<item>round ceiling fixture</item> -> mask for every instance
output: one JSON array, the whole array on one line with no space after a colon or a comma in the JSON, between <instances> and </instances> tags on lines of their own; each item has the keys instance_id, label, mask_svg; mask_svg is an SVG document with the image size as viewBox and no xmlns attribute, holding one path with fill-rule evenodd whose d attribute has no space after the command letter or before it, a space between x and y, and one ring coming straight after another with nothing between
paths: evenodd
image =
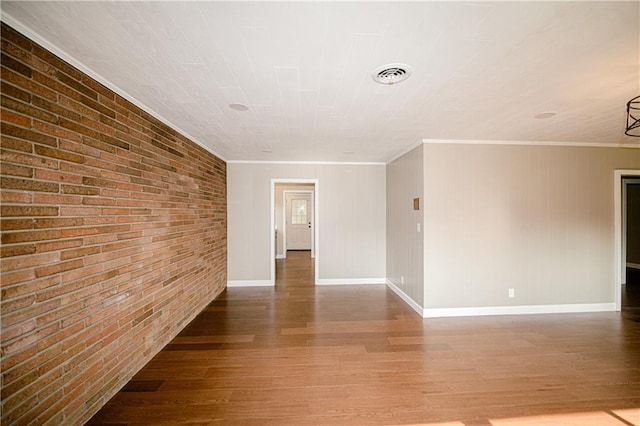
<instances>
[{"instance_id":1,"label":"round ceiling fixture","mask_svg":"<svg viewBox=\"0 0 640 426\"><path fill-rule=\"evenodd\" d=\"M229 103L229 108L233 109L234 110L243 112L248 110L249 109L248 106L240 103L231 103L230 105Z\"/></svg>"},{"instance_id":2,"label":"round ceiling fixture","mask_svg":"<svg viewBox=\"0 0 640 426\"><path fill-rule=\"evenodd\" d=\"M545 119L553 117L558 114L557 113L556 111L544 111L546 112L542 112L535 115L534 118L539 119Z\"/></svg>"},{"instance_id":3,"label":"round ceiling fixture","mask_svg":"<svg viewBox=\"0 0 640 426\"><path fill-rule=\"evenodd\" d=\"M394 63L385 65L379 67L372 73L372 77L375 82L386 85L393 85L399 83L408 79L412 72L411 68L408 65L399 63Z\"/></svg>"}]
</instances>

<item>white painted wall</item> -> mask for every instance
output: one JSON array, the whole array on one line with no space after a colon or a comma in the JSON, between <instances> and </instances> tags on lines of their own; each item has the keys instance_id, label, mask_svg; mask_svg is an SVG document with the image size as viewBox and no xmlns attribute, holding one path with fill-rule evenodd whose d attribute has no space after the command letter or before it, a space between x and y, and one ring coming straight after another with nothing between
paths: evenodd
<instances>
[{"instance_id":1,"label":"white painted wall","mask_svg":"<svg viewBox=\"0 0 640 426\"><path fill-rule=\"evenodd\" d=\"M640 149L543 146L424 144L424 230L425 238L424 269L425 273L424 308L439 308L582 304L610 304L614 302L614 256L613 175L616 168L640 169ZM508 298L508 288L515 288L515 298Z\"/></svg>"},{"instance_id":2,"label":"white painted wall","mask_svg":"<svg viewBox=\"0 0 640 426\"><path fill-rule=\"evenodd\" d=\"M257 163L231 163L227 164L228 222L228 278L230 282L264 282L270 279L271 261L271 243L270 203L271 179L318 179L317 195L319 206L319 262L318 278L328 283L348 280L383 281L386 275L385 254L386 246L385 165Z\"/></svg>"},{"instance_id":3,"label":"white painted wall","mask_svg":"<svg viewBox=\"0 0 640 426\"><path fill-rule=\"evenodd\" d=\"M423 146L421 145L387 165L387 280L420 308L423 308L424 290L424 279L423 232L417 232L417 225L423 226L423 206L424 202L423 183ZM420 211L413 210L413 198L420 198Z\"/></svg>"}]
</instances>

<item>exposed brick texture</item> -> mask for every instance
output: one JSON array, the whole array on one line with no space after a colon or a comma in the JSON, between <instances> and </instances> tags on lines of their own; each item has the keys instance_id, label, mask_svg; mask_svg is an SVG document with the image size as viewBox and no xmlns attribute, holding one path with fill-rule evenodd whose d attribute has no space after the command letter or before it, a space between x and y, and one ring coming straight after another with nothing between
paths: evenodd
<instances>
[{"instance_id":1,"label":"exposed brick texture","mask_svg":"<svg viewBox=\"0 0 640 426\"><path fill-rule=\"evenodd\" d=\"M226 163L39 46L3 23L2 28L1 145L1 300L2 318L1 357L1 424L83 424L201 310L221 292L226 284Z\"/></svg>"}]
</instances>

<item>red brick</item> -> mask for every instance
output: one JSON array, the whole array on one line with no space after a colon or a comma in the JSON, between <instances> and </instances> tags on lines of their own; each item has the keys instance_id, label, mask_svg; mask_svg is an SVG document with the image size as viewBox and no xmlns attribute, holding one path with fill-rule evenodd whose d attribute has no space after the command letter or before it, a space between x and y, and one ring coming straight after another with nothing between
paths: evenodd
<instances>
[{"instance_id":1,"label":"red brick","mask_svg":"<svg viewBox=\"0 0 640 426\"><path fill-rule=\"evenodd\" d=\"M78 117L68 117L74 122L81 124L83 121L83 117L87 117L94 120L98 120L100 115L100 111L93 110L87 106L78 101L80 97L76 98L72 98L64 96L60 96L58 104L59 106L76 113ZM99 133L95 133L96 135Z\"/></svg>"},{"instance_id":2,"label":"red brick","mask_svg":"<svg viewBox=\"0 0 640 426\"><path fill-rule=\"evenodd\" d=\"M81 82L67 75L63 72L57 72L56 75L58 81L66 85L88 97L97 100L98 96L97 92L96 92Z\"/></svg>"},{"instance_id":3,"label":"red brick","mask_svg":"<svg viewBox=\"0 0 640 426\"><path fill-rule=\"evenodd\" d=\"M0 257L4 258L5 257L20 256L25 255L32 254L36 252L35 244L23 244L21 245L6 245L0 246Z\"/></svg>"},{"instance_id":4,"label":"red brick","mask_svg":"<svg viewBox=\"0 0 640 426\"><path fill-rule=\"evenodd\" d=\"M35 295L28 295L21 298L15 298L7 301L3 301L3 305L2 306L4 315L8 314L12 312L32 305L35 301ZM3 337L3 341L5 340Z\"/></svg>"},{"instance_id":5,"label":"red brick","mask_svg":"<svg viewBox=\"0 0 640 426\"><path fill-rule=\"evenodd\" d=\"M15 176L31 178L34 174L33 168L29 167L22 166L10 164L3 164L1 171L2 175L9 176Z\"/></svg>"},{"instance_id":6,"label":"red brick","mask_svg":"<svg viewBox=\"0 0 640 426\"><path fill-rule=\"evenodd\" d=\"M37 83L32 80L12 71L7 70L3 70L2 76L3 80L2 89L2 93L7 96L23 101L27 103L32 102L32 94L36 94L41 97L53 101L57 100L57 94L56 92Z\"/></svg>"},{"instance_id":7,"label":"red brick","mask_svg":"<svg viewBox=\"0 0 640 426\"><path fill-rule=\"evenodd\" d=\"M37 417L36 421L38 424L51 425L59 425L64 423L65 414L62 408L66 402L66 400L58 397L58 402L45 411ZM86 423L92 416L88 416L85 418L80 418L80 424ZM94 413L99 410L96 409L89 412ZM58 390L58 393L62 393L62 390Z\"/></svg>"},{"instance_id":8,"label":"red brick","mask_svg":"<svg viewBox=\"0 0 640 426\"><path fill-rule=\"evenodd\" d=\"M4 135L0 140L0 145L3 149L2 152L3 156L2 160L5 162L11 162L10 157L8 157L9 151L18 151L28 153L33 153L33 145L31 142L8 137L9 136Z\"/></svg>"},{"instance_id":9,"label":"red brick","mask_svg":"<svg viewBox=\"0 0 640 426\"><path fill-rule=\"evenodd\" d=\"M51 380L55 380L61 374L59 369L58 369L56 377L50 379L51 374L46 377L39 378L39 380L31 386L47 386ZM38 416L38 412L32 411L25 414L26 415L20 419L27 424L34 424ZM50 399L43 400L39 399L38 402L38 406L39 410L45 410L55 403L57 401ZM60 389L58 392L62 393Z\"/></svg>"},{"instance_id":10,"label":"red brick","mask_svg":"<svg viewBox=\"0 0 640 426\"><path fill-rule=\"evenodd\" d=\"M35 321L30 319L23 322L7 328L3 330L1 338L2 342L8 341L14 339L35 329L36 326ZM5 383L7 383L6 380L5 378Z\"/></svg>"},{"instance_id":11,"label":"red brick","mask_svg":"<svg viewBox=\"0 0 640 426\"><path fill-rule=\"evenodd\" d=\"M85 237L83 238L85 242L86 245L103 244L115 241L117 240L117 235L94 235L96 236L91 236Z\"/></svg>"},{"instance_id":12,"label":"red brick","mask_svg":"<svg viewBox=\"0 0 640 426\"><path fill-rule=\"evenodd\" d=\"M23 192L14 192L4 190L6 191L0 191L0 204L13 204L11 203L20 204L30 204L32 201L32 194Z\"/></svg>"},{"instance_id":13,"label":"red brick","mask_svg":"<svg viewBox=\"0 0 640 426\"><path fill-rule=\"evenodd\" d=\"M69 76L78 80L82 78L82 73L73 67L50 52L43 48L35 44L34 43L32 51L34 55L42 59L42 60L63 72Z\"/></svg>"},{"instance_id":14,"label":"red brick","mask_svg":"<svg viewBox=\"0 0 640 426\"><path fill-rule=\"evenodd\" d=\"M41 59L34 55L31 56L29 63L33 69L42 73L50 77L55 78L57 72L56 68L47 62Z\"/></svg>"},{"instance_id":15,"label":"red brick","mask_svg":"<svg viewBox=\"0 0 640 426\"><path fill-rule=\"evenodd\" d=\"M38 145L36 145L35 150L36 154L40 155L40 156L59 159L65 161L76 163L82 163L86 160L83 156L62 150Z\"/></svg>"},{"instance_id":16,"label":"red brick","mask_svg":"<svg viewBox=\"0 0 640 426\"><path fill-rule=\"evenodd\" d=\"M57 216L60 209L57 207L31 206L18 206L4 205L0 207L0 215L3 217L16 217L29 216L27 217L36 216Z\"/></svg>"},{"instance_id":17,"label":"red brick","mask_svg":"<svg viewBox=\"0 0 640 426\"><path fill-rule=\"evenodd\" d=\"M82 176L77 175L56 170L40 169L36 169L35 172L34 178L40 180L41 180L70 183L73 184L80 184L82 181Z\"/></svg>"},{"instance_id":18,"label":"red brick","mask_svg":"<svg viewBox=\"0 0 640 426\"><path fill-rule=\"evenodd\" d=\"M85 195L90 195L92 196L100 194L100 189L98 188L79 185L62 185L61 188L62 192L66 194Z\"/></svg>"},{"instance_id":19,"label":"red brick","mask_svg":"<svg viewBox=\"0 0 640 426\"><path fill-rule=\"evenodd\" d=\"M3 169L2 212L2 299L9 311L3 314L3 377L9 386L3 388L2 422L21 424L49 422L84 423L96 410L224 287L226 258L226 187L224 162L76 69L2 24L2 50L6 63L2 75L3 132L1 158ZM151 343L143 347L134 343L143 340ZM39 376L28 374L36 368Z\"/></svg>"},{"instance_id":20,"label":"red brick","mask_svg":"<svg viewBox=\"0 0 640 426\"><path fill-rule=\"evenodd\" d=\"M27 128L31 127L31 118L27 116L10 111L11 110L2 109L0 116L0 119L5 122L8 122L13 124Z\"/></svg>"},{"instance_id":21,"label":"red brick","mask_svg":"<svg viewBox=\"0 0 640 426\"><path fill-rule=\"evenodd\" d=\"M101 154L100 150L97 149L84 144L82 144L69 140L61 139L59 142L59 147L64 150L78 154L82 155L88 159L93 157L98 158ZM83 137L78 136L79 139L83 139Z\"/></svg>"},{"instance_id":22,"label":"red brick","mask_svg":"<svg viewBox=\"0 0 640 426\"><path fill-rule=\"evenodd\" d=\"M83 279L87 279L93 275L97 275L105 271L102 265L90 265L83 268L77 269L67 272L62 275L62 279L66 282L71 282L75 280Z\"/></svg>"},{"instance_id":23,"label":"red brick","mask_svg":"<svg viewBox=\"0 0 640 426\"><path fill-rule=\"evenodd\" d=\"M59 322L54 323L58 328L53 330L52 332L48 333L46 337L38 341L38 350L42 351L52 346L53 344L61 342L70 337L78 333L85 328L83 324L79 323L69 327L65 327L61 328Z\"/></svg>"},{"instance_id":24,"label":"red brick","mask_svg":"<svg viewBox=\"0 0 640 426\"><path fill-rule=\"evenodd\" d=\"M61 260L65 260L77 258L86 256L98 253L100 253L101 249L100 247L95 246L93 247L85 247L77 249L69 250L61 252Z\"/></svg>"},{"instance_id":25,"label":"red brick","mask_svg":"<svg viewBox=\"0 0 640 426\"><path fill-rule=\"evenodd\" d=\"M32 269L14 272L11 272L7 269L3 269L2 278L1 283L2 281L2 286L7 286L18 283L23 283L28 281L35 277L34 271Z\"/></svg>"},{"instance_id":26,"label":"red brick","mask_svg":"<svg viewBox=\"0 0 640 426\"><path fill-rule=\"evenodd\" d=\"M53 169L58 169L58 161L44 158L33 155L26 154L4 150L2 150L0 160L4 163L22 164L37 167L41 167ZM29 146L30 149L30 143Z\"/></svg>"},{"instance_id":27,"label":"red brick","mask_svg":"<svg viewBox=\"0 0 640 426\"><path fill-rule=\"evenodd\" d=\"M64 103L56 103L57 95L53 100L45 96L41 97L34 94L33 96L32 103L35 106L47 111L60 117L63 117L72 121L79 122L81 121L81 114L65 107Z\"/></svg>"},{"instance_id":28,"label":"red brick","mask_svg":"<svg viewBox=\"0 0 640 426\"><path fill-rule=\"evenodd\" d=\"M36 192L51 192L55 193L59 192L60 184L54 183L27 179L4 177L0 177L0 187L3 189L15 189Z\"/></svg>"},{"instance_id":29,"label":"red brick","mask_svg":"<svg viewBox=\"0 0 640 426\"><path fill-rule=\"evenodd\" d=\"M60 122L61 126L73 131L89 137L95 139L100 139L101 135L99 132L89 127L69 121L65 119L61 119Z\"/></svg>"},{"instance_id":30,"label":"red brick","mask_svg":"<svg viewBox=\"0 0 640 426\"><path fill-rule=\"evenodd\" d=\"M117 201L113 199L105 198L87 197L83 197L82 203L83 205L106 206L115 206L117 203ZM89 195L94 195L92 194L86 194ZM101 192L103 191L98 191Z\"/></svg>"},{"instance_id":31,"label":"red brick","mask_svg":"<svg viewBox=\"0 0 640 426\"><path fill-rule=\"evenodd\" d=\"M33 106L8 97L3 94L0 98L0 103L4 109L11 110L18 113L26 115L32 118L54 123L58 123L58 117L51 113L41 109L32 107ZM27 137L34 134L36 132L27 134ZM3 134L10 134L5 132L5 129L3 129Z\"/></svg>"},{"instance_id":32,"label":"red brick","mask_svg":"<svg viewBox=\"0 0 640 426\"><path fill-rule=\"evenodd\" d=\"M29 334L24 337L3 345L1 351L3 356L9 355L42 340L46 337L54 333L61 328L59 323L55 323ZM7 389L10 394L6 386L3 390Z\"/></svg>"},{"instance_id":33,"label":"red brick","mask_svg":"<svg viewBox=\"0 0 640 426\"><path fill-rule=\"evenodd\" d=\"M99 99L104 103L110 102L114 103L115 98L115 94L109 89L100 83L94 80L90 77L82 74L81 78L82 82L88 87L92 89L100 95Z\"/></svg>"},{"instance_id":34,"label":"red brick","mask_svg":"<svg viewBox=\"0 0 640 426\"><path fill-rule=\"evenodd\" d=\"M59 259L59 253L48 253L46 254L32 255L23 257L2 259L0 262L0 266L3 272L3 285L8 285L9 283L5 282L6 276L5 278L4 272L12 271L21 269L30 268L35 266L54 262Z\"/></svg>"},{"instance_id":35,"label":"red brick","mask_svg":"<svg viewBox=\"0 0 640 426\"><path fill-rule=\"evenodd\" d=\"M39 424L58 425L64 423L64 415L60 408L66 401L63 395L63 390L56 386L51 385L47 388L50 389L51 393L47 393L39 392L38 397L40 402L39 407L40 413L35 420L35 423Z\"/></svg>"},{"instance_id":36,"label":"red brick","mask_svg":"<svg viewBox=\"0 0 640 426\"><path fill-rule=\"evenodd\" d=\"M81 98L82 94L63 84L57 81L57 79L51 77L43 73L36 70L32 70L32 79L39 84L53 90L58 93L59 100L61 96L65 96L69 98L78 100Z\"/></svg>"},{"instance_id":37,"label":"red brick","mask_svg":"<svg viewBox=\"0 0 640 426\"><path fill-rule=\"evenodd\" d=\"M31 54L30 49L25 49L5 39L1 39L2 47L2 51L8 55L13 57L27 65L31 64L33 58Z\"/></svg>"},{"instance_id":38,"label":"red brick","mask_svg":"<svg viewBox=\"0 0 640 426\"><path fill-rule=\"evenodd\" d=\"M75 269L81 268L84 264L83 259L69 261L57 263L53 265L41 267L35 269L35 274L37 278L45 276L59 273Z\"/></svg>"},{"instance_id":39,"label":"red brick","mask_svg":"<svg viewBox=\"0 0 640 426\"><path fill-rule=\"evenodd\" d=\"M97 140L87 137L83 137L83 144L94 148L99 150L106 151L112 153L116 153L116 149L115 147Z\"/></svg>"},{"instance_id":40,"label":"red brick","mask_svg":"<svg viewBox=\"0 0 640 426\"><path fill-rule=\"evenodd\" d=\"M83 242L82 239L72 239L70 240L59 240L51 242L42 242L36 244L36 251L39 253L43 252L59 250L69 248L82 246Z\"/></svg>"},{"instance_id":41,"label":"red brick","mask_svg":"<svg viewBox=\"0 0 640 426\"><path fill-rule=\"evenodd\" d=\"M3 53L1 56L1 60L2 66L12 70L29 78L32 76L32 71L30 67L10 56Z\"/></svg>"},{"instance_id":42,"label":"red brick","mask_svg":"<svg viewBox=\"0 0 640 426\"><path fill-rule=\"evenodd\" d=\"M87 346L82 342L74 347L72 347L68 342L83 338L82 334L77 333L59 344L51 345L47 348L38 352L39 355L38 360L38 372L46 373L57 368L62 368L63 363L69 358L81 352ZM64 378L58 383L58 387L65 382Z\"/></svg>"},{"instance_id":43,"label":"red brick","mask_svg":"<svg viewBox=\"0 0 640 426\"><path fill-rule=\"evenodd\" d=\"M61 218L42 217L34 219L34 228L37 229L56 228L73 227L82 225L85 221L81 218Z\"/></svg>"},{"instance_id":44,"label":"red brick","mask_svg":"<svg viewBox=\"0 0 640 426\"><path fill-rule=\"evenodd\" d=\"M47 145L53 146L57 146L57 138L41 133L26 129L4 122L3 122L1 126L1 130L3 135L8 135L19 139L23 139L30 142L34 142Z\"/></svg>"},{"instance_id":45,"label":"red brick","mask_svg":"<svg viewBox=\"0 0 640 426\"><path fill-rule=\"evenodd\" d=\"M30 279L28 283L23 283L16 285L10 285L12 286L4 285L2 288L2 299L6 300L15 298L32 293L38 292L50 287L54 287L60 284L60 276L52 276L38 280Z\"/></svg>"},{"instance_id":46,"label":"red brick","mask_svg":"<svg viewBox=\"0 0 640 426\"><path fill-rule=\"evenodd\" d=\"M58 205L72 205L81 203L81 197L76 195L68 195L66 194L62 195L47 193L34 193L32 202L35 204L51 205L49 204Z\"/></svg>"},{"instance_id":47,"label":"red brick","mask_svg":"<svg viewBox=\"0 0 640 426\"><path fill-rule=\"evenodd\" d=\"M16 424L20 424L19 419L24 416L30 414L28 413L33 412L38 403L36 395L31 396L30 394L26 394L25 398L28 398L24 403L11 411L9 410L3 411L3 415L2 418L4 423L12 425Z\"/></svg>"},{"instance_id":48,"label":"red brick","mask_svg":"<svg viewBox=\"0 0 640 426\"><path fill-rule=\"evenodd\" d=\"M32 126L34 130L51 135L59 139L65 139L77 142L81 141L82 137L76 133L65 129L59 126L38 120L34 120ZM59 141L60 148L64 149L64 148Z\"/></svg>"},{"instance_id":49,"label":"red brick","mask_svg":"<svg viewBox=\"0 0 640 426\"><path fill-rule=\"evenodd\" d=\"M35 225L34 223L34 219L28 218L30 219L2 219L0 222L0 229L3 231L20 230L29 229L33 229Z\"/></svg>"},{"instance_id":50,"label":"red brick","mask_svg":"<svg viewBox=\"0 0 640 426\"><path fill-rule=\"evenodd\" d=\"M6 42L10 42L17 46L26 51L31 51L32 47L31 41L26 37L17 31L7 25L2 25L1 34L1 38L3 39L3 43ZM4 43L3 48L4 50Z\"/></svg>"},{"instance_id":51,"label":"red brick","mask_svg":"<svg viewBox=\"0 0 640 426\"><path fill-rule=\"evenodd\" d=\"M112 116L100 115L99 120L102 123L124 133L129 133L129 127L121 123L117 120L118 116L117 117L117 113L115 119ZM127 145L127 150L128 148L128 143Z\"/></svg>"},{"instance_id":52,"label":"red brick","mask_svg":"<svg viewBox=\"0 0 640 426\"><path fill-rule=\"evenodd\" d=\"M27 242L50 240L59 239L62 233L61 230L55 230L30 230L26 231L10 232L2 233L1 240L2 244L13 244Z\"/></svg>"},{"instance_id":53,"label":"red brick","mask_svg":"<svg viewBox=\"0 0 640 426\"><path fill-rule=\"evenodd\" d=\"M86 96L83 96L80 101L83 104L94 110L98 111L98 112L111 118L116 118L116 112L93 99ZM108 132L110 130L103 128L100 130ZM90 127L95 127L95 125L91 125Z\"/></svg>"}]
</instances>

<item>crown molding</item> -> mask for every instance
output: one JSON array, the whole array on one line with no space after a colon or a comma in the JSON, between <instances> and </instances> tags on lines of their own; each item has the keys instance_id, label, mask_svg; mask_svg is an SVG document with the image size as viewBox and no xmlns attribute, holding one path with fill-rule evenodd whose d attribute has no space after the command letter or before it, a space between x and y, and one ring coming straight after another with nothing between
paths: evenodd
<instances>
[{"instance_id":1,"label":"crown molding","mask_svg":"<svg viewBox=\"0 0 640 426\"><path fill-rule=\"evenodd\" d=\"M545 141L519 141L497 140L477 140L455 139L422 139L422 144L449 144L472 145L507 145L530 146L553 146L576 147L616 148L627 148L636 149L640 148L640 143L623 143L621 142L616 144L610 143L597 143L575 142Z\"/></svg>"},{"instance_id":2,"label":"crown molding","mask_svg":"<svg viewBox=\"0 0 640 426\"><path fill-rule=\"evenodd\" d=\"M293 165L340 165L371 166L386 165L386 162L342 162L320 161L259 161L237 160L228 160L227 163L230 164L270 164Z\"/></svg>"}]
</instances>

